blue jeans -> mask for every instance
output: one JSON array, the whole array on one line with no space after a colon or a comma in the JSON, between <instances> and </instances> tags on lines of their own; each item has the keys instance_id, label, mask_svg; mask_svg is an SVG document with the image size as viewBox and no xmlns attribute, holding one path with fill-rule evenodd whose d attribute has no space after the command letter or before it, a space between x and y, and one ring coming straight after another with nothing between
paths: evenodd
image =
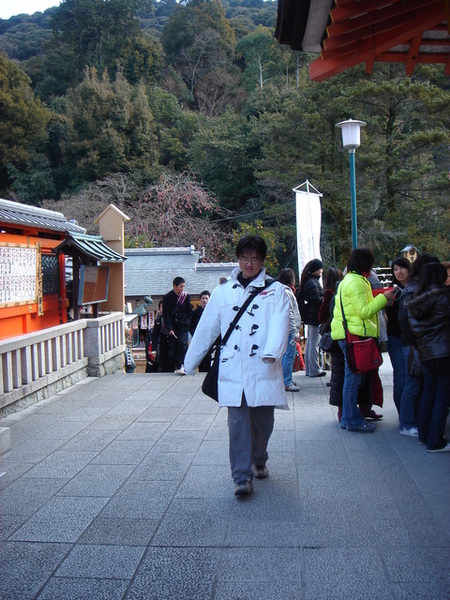
<instances>
[{"instance_id":1,"label":"blue jeans","mask_svg":"<svg viewBox=\"0 0 450 600\"><path fill-rule=\"evenodd\" d=\"M319 364L319 360L318 343L319 339L318 326L308 325L306 346L305 349L305 376L317 376L321 370Z\"/></svg>"},{"instance_id":2,"label":"blue jeans","mask_svg":"<svg viewBox=\"0 0 450 600\"><path fill-rule=\"evenodd\" d=\"M408 373L408 361L410 349L410 345L404 345L402 349L404 360L405 378L403 390L400 402L400 408L399 423L400 429L410 429L416 426L416 407L418 404L420 397L422 385L422 378L417 378L411 377Z\"/></svg>"},{"instance_id":3,"label":"blue jeans","mask_svg":"<svg viewBox=\"0 0 450 600\"><path fill-rule=\"evenodd\" d=\"M450 371L438 372L431 368L433 366L423 361L422 366L424 386L423 393L419 407L418 416L419 441L425 442L428 449L439 449L445 447L447 442L444 437L445 427L450 405Z\"/></svg>"},{"instance_id":4,"label":"blue jeans","mask_svg":"<svg viewBox=\"0 0 450 600\"><path fill-rule=\"evenodd\" d=\"M402 350L402 342L400 337L390 335L388 336L387 345L388 352L393 369L393 399L398 412L400 414L401 399L402 393L405 383L405 362Z\"/></svg>"},{"instance_id":5,"label":"blue jeans","mask_svg":"<svg viewBox=\"0 0 450 600\"><path fill-rule=\"evenodd\" d=\"M290 386L293 382L292 374L293 372L293 364L295 359L296 351L296 345L293 337L291 333L289 336L287 347L281 361L283 373L284 383L285 386Z\"/></svg>"},{"instance_id":6,"label":"blue jeans","mask_svg":"<svg viewBox=\"0 0 450 600\"><path fill-rule=\"evenodd\" d=\"M365 421L358 408L358 392L363 380L363 374L356 374L352 372L348 365L345 348L346 344L345 340L338 340L339 345L344 355L345 365L345 373L343 389L342 393L343 399L341 423L341 427L354 426L364 425Z\"/></svg>"},{"instance_id":7,"label":"blue jeans","mask_svg":"<svg viewBox=\"0 0 450 600\"><path fill-rule=\"evenodd\" d=\"M249 407L243 394L241 407L228 407L229 449L230 464L233 481L237 483L253 479L252 464L259 466L264 466L268 458L267 447L274 425L274 406Z\"/></svg>"}]
</instances>

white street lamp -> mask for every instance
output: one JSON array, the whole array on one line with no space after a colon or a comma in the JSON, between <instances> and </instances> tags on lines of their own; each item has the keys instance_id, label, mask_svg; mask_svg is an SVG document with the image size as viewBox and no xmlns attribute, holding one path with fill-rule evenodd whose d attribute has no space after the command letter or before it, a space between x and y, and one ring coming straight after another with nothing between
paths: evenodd
<instances>
[{"instance_id":1,"label":"white street lamp","mask_svg":"<svg viewBox=\"0 0 450 600\"><path fill-rule=\"evenodd\" d=\"M353 249L357 248L357 222L356 199L355 159L355 149L360 146L360 129L367 124L363 121L350 119L345 121L340 122L335 126L341 129L342 135L343 147L348 150L349 154L350 166L351 198L351 211L352 233L352 245Z\"/></svg>"}]
</instances>

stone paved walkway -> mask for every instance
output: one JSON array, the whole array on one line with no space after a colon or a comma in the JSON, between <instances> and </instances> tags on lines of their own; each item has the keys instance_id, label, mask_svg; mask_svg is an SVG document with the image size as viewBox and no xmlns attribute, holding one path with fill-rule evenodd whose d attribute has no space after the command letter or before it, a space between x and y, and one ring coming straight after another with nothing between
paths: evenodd
<instances>
[{"instance_id":1,"label":"stone paved walkway","mask_svg":"<svg viewBox=\"0 0 450 600\"><path fill-rule=\"evenodd\" d=\"M326 378L309 379L297 374L301 392L289 395L290 411L276 411L276 427L269 446L269 479L255 481L253 497L236 500L228 466L226 412L200 392L201 376L180 377L170 374L118 374L86 381L32 407L0 421L0 426L11 427L11 450L2 456L0 484L1 546L0 597L4 600L50 599L235 600L442 600L450 598L449 564L450 552L450 454L429 454L412 439L399 436L392 396L392 376L387 356L381 374L385 391L384 418L375 434L355 434L339 429L335 409L328 404Z\"/></svg>"}]
</instances>

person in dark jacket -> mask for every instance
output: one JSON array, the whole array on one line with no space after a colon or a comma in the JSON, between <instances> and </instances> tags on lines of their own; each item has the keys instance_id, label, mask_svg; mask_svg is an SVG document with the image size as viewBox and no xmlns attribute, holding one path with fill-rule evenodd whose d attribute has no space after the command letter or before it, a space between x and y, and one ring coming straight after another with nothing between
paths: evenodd
<instances>
[{"instance_id":1,"label":"person in dark jacket","mask_svg":"<svg viewBox=\"0 0 450 600\"><path fill-rule=\"evenodd\" d=\"M334 340L329 351L331 358L330 397L329 401L330 405L338 407L338 420L340 421L342 410L342 392L344 383L345 367L344 356L337 342ZM322 333L331 332L331 322L333 314L335 294L340 281L344 278L341 270L335 267L330 267L327 271L324 280L324 298L319 310L319 320L321 325Z\"/></svg>"},{"instance_id":2,"label":"person in dark jacket","mask_svg":"<svg viewBox=\"0 0 450 600\"><path fill-rule=\"evenodd\" d=\"M405 382L405 363L402 351L402 347L401 332L398 318L400 298L403 290L408 283L411 264L405 257L398 257L392 261L391 267L392 281L397 287L394 298L393 304L385 307L385 312L387 319L387 347L393 370L393 394L394 402L400 417L401 416L400 405L402 392ZM400 431L404 426L400 418Z\"/></svg>"},{"instance_id":3,"label":"person in dark jacket","mask_svg":"<svg viewBox=\"0 0 450 600\"><path fill-rule=\"evenodd\" d=\"M313 259L306 264L302 272L300 284L300 302L305 305L305 309L302 313L302 318L308 326L307 333L307 338L305 350L305 375L311 377L318 377L325 376L326 372L321 370L319 363L318 343L319 339L318 327L319 325L319 310L323 300L324 292L320 282L320 278L323 271L323 264L321 260L317 259Z\"/></svg>"},{"instance_id":4,"label":"person in dark jacket","mask_svg":"<svg viewBox=\"0 0 450 600\"><path fill-rule=\"evenodd\" d=\"M157 361L157 343L154 344L153 339L154 333L157 326L157 321L158 317L156 317L154 327L152 328L148 328L145 338L145 344L146 364L145 373L150 373L157 372L158 368ZM159 338L159 332L158 335Z\"/></svg>"},{"instance_id":5,"label":"person in dark jacket","mask_svg":"<svg viewBox=\"0 0 450 600\"><path fill-rule=\"evenodd\" d=\"M450 287L445 285L447 272L444 266L437 262L427 264L423 267L416 292L407 305L410 326L416 342L422 366L424 385L423 392L419 407L418 420L418 431L419 443L426 444L427 452L450 452L450 445L444 437L446 421L449 413L450 399Z\"/></svg>"},{"instance_id":6,"label":"person in dark jacket","mask_svg":"<svg viewBox=\"0 0 450 600\"><path fill-rule=\"evenodd\" d=\"M211 295L208 290L203 290L200 295L200 304L193 311L190 323L189 329L189 333L193 336L199 322L203 314ZM210 368L212 360L211 354L209 353L205 355L205 356L199 366L199 372L208 372Z\"/></svg>"},{"instance_id":7,"label":"person in dark jacket","mask_svg":"<svg viewBox=\"0 0 450 600\"><path fill-rule=\"evenodd\" d=\"M168 356L174 367L174 373L181 375L185 374L183 363L188 346L188 335L190 322L192 314L192 307L189 296L185 290L185 280L181 277L175 277L173 281L173 289L163 297L163 319L168 333L169 345L169 349Z\"/></svg>"},{"instance_id":8,"label":"person in dark jacket","mask_svg":"<svg viewBox=\"0 0 450 600\"><path fill-rule=\"evenodd\" d=\"M189 331L191 335L193 335L200 319L202 316L205 308L209 300L211 294L207 289L201 292L199 300L200 300L200 304L193 310L191 319L189 327Z\"/></svg>"},{"instance_id":9,"label":"person in dark jacket","mask_svg":"<svg viewBox=\"0 0 450 600\"><path fill-rule=\"evenodd\" d=\"M408 319L407 302L412 298L418 287L418 283L421 271L424 265L431 262L439 262L438 258L432 255L426 254L422 254L416 260L411 267L410 276L408 283L402 291L399 301L399 306L397 318L400 330L402 345L402 350L405 367L405 381L400 400L400 433L405 436L418 437L417 420L417 411L422 389L422 382L421 365L419 361L418 365L418 372L413 372L410 366L412 362L411 360L417 352L415 339L410 327Z\"/></svg>"},{"instance_id":10,"label":"person in dark jacket","mask_svg":"<svg viewBox=\"0 0 450 600\"><path fill-rule=\"evenodd\" d=\"M162 315L162 310L163 300L159 301L153 329L148 330L146 338L146 361L147 359L146 373L155 372L173 372L173 361L168 361L169 347L168 333Z\"/></svg>"}]
</instances>

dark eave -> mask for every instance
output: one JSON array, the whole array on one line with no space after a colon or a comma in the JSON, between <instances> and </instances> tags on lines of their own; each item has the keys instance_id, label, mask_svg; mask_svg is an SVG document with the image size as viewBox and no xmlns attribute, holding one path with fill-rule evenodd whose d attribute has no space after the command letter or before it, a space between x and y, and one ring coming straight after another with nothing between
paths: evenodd
<instances>
[{"instance_id":1,"label":"dark eave","mask_svg":"<svg viewBox=\"0 0 450 600\"><path fill-rule=\"evenodd\" d=\"M364 62L366 73L372 72L374 62L392 62L405 64L406 75L412 75L416 64L445 64L445 74L450 76L450 46L449 21L450 3L446 0L331 0L278 0L278 16L275 36L280 43L289 45L295 50L320 52L321 56L310 64L309 73L312 80L321 81Z\"/></svg>"},{"instance_id":2,"label":"dark eave","mask_svg":"<svg viewBox=\"0 0 450 600\"><path fill-rule=\"evenodd\" d=\"M101 263L118 263L123 262L127 258L108 247L103 241L102 237L92 235L76 233L71 233L67 235L65 240L53 250L57 253L62 253L68 255L72 255L75 253Z\"/></svg>"}]
</instances>

